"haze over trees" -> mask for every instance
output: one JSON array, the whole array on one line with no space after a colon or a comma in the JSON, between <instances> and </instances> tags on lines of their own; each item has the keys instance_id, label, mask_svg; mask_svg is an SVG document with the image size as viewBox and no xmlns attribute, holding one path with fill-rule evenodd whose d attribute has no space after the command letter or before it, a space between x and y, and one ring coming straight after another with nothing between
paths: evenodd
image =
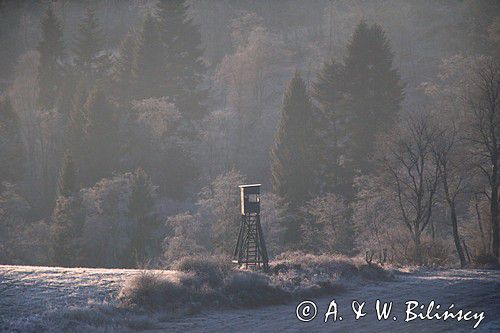
<instances>
[{"instance_id":1,"label":"haze over trees","mask_svg":"<svg viewBox=\"0 0 500 333\"><path fill-rule=\"evenodd\" d=\"M245 182L263 183L262 224L271 256L286 250L353 255L373 253L399 264L454 265L481 265L499 263L500 107L500 3L492 0L447 2L421 1L240 1L210 0L108 1L83 1L0 2L0 239L0 263L11 263L74 266L135 267L150 262L172 262L183 256L204 253L232 253L240 221L238 185Z\"/></svg>"}]
</instances>

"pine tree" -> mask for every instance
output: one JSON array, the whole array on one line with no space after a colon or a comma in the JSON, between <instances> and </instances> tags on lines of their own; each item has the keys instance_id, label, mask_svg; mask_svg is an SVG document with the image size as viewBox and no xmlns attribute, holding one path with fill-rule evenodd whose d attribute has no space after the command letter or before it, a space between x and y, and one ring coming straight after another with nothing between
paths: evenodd
<instances>
[{"instance_id":1,"label":"pine tree","mask_svg":"<svg viewBox=\"0 0 500 333\"><path fill-rule=\"evenodd\" d=\"M281 115L275 139L275 145L272 151L272 170L273 190L288 203L291 210L296 211L316 193L315 178L316 169L314 163L316 133L314 129L316 121L314 114L314 108L307 93L305 83L297 71L289 84L285 92ZM286 241L290 244L297 244L300 240L300 231L299 220L296 218L286 226Z\"/></svg>"},{"instance_id":2,"label":"pine tree","mask_svg":"<svg viewBox=\"0 0 500 333\"><path fill-rule=\"evenodd\" d=\"M134 95L136 99L143 99L153 97L159 97L166 96L165 91L166 80L173 80L173 78L165 76L165 64L164 49L162 45L156 21L149 13L144 22L142 30L138 38L134 57L133 72L135 84Z\"/></svg>"},{"instance_id":3,"label":"pine tree","mask_svg":"<svg viewBox=\"0 0 500 333\"><path fill-rule=\"evenodd\" d=\"M151 256L155 248L152 235L155 225L155 221L152 215L153 203L153 186L149 177L141 167L134 172L132 180L132 191L130 197L128 206L130 215L136 222L137 227L132 236L132 258L140 262Z\"/></svg>"},{"instance_id":4,"label":"pine tree","mask_svg":"<svg viewBox=\"0 0 500 333\"><path fill-rule=\"evenodd\" d=\"M348 98L343 106L343 113L347 116L346 134L348 132L348 159L354 169L362 173L366 173L372 171L372 165L369 161L373 151L377 135L389 129L394 123L401 108L401 103L403 99L403 90L398 72L393 67L393 60L394 56L388 41L382 28L376 24L368 26L363 20L357 27L347 48L347 55L345 59L345 69L343 77L344 87L343 91Z\"/></svg>"},{"instance_id":5,"label":"pine tree","mask_svg":"<svg viewBox=\"0 0 500 333\"><path fill-rule=\"evenodd\" d=\"M59 175L57 186L57 196L61 196L68 197L74 195L78 191L76 167L71 155L71 154L68 150L65 154L62 166Z\"/></svg>"},{"instance_id":6,"label":"pine tree","mask_svg":"<svg viewBox=\"0 0 500 333\"><path fill-rule=\"evenodd\" d=\"M131 32L129 32L121 43L118 54L114 61L113 68L113 82L115 83L116 93L122 100L127 100L131 98L132 89L134 82L133 73L134 57L136 46L136 36Z\"/></svg>"},{"instance_id":7,"label":"pine tree","mask_svg":"<svg viewBox=\"0 0 500 333\"><path fill-rule=\"evenodd\" d=\"M16 113L13 108L9 98L6 96L0 99L0 190L3 182L16 182L20 180L24 174L25 156L25 151L21 133L20 121Z\"/></svg>"},{"instance_id":8,"label":"pine tree","mask_svg":"<svg viewBox=\"0 0 500 333\"><path fill-rule=\"evenodd\" d=\"M165 52L165 76L168 80L164 96L170 97L174 102L186 119L201 119L204 115L206 111L201 102L206 99L207 93L199 87L204 75L206 71L206 67L202 61L203 50L201 46L201 35L198 28L188 16L188 6L185 0L160 0L157 5L157 14L163 45Z\"/></svg>"},{"instance_id":9,"label":"pine tree","mask_svg":"<svg viewBox=\"0 0 500 333\"><path fill-rule=\"evenodd\" d=\"M62 82L62 64L64 53L63 33L61 24L50 6L46 12L41 24L42 35L42 39L37 48L40 55L38 70L39 102L40 106L46 108L51 108L55 105Z\"/></svg>"},{"instance_id":10,"label":"pine tree","mask_svg":"<svg viewBox=\"0 0 500 333\"><path fill-rule=\"evenodd\" d=\"M95 88L89 95L84 107L85 122L84 157L82 160L82 178L86 185L91 185L102 178L110 176L117 166L118 154L118 135L117 122L114 108L108 101L105 95L99 88Z\"/></svg>"},{"instance_id":11,"label":"pine tree","mask_svg":"<svg viewBox=\"0 0 500 333\"><path fill-rule=\"evenodd\" d=\"M96 79L104 76L110 65L110 55L104 50L105 44L105 35L102 28L100 26L94 9L88 8L85 16L79 25L78 33L76 37L76 41L74 50L75 56L75 64L78 70L80 71L92 82Z\"/></svg>"}]
</instances>

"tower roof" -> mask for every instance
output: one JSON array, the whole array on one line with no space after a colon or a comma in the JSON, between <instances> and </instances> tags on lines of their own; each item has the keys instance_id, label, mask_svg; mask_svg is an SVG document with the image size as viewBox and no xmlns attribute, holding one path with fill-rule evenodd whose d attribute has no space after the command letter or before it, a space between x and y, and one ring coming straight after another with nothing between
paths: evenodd
<instances>
[{"instance_id":1,"label":"tower roof","mask_svg":"<svg viewBox=\"0 0 500 333\"><path fill-rule=\"evenodd\" d=\"M244 185L239 185L238 187L242 188L255 187L259 187L263 184L246 184Z\"/></svg>"}]
</instances>

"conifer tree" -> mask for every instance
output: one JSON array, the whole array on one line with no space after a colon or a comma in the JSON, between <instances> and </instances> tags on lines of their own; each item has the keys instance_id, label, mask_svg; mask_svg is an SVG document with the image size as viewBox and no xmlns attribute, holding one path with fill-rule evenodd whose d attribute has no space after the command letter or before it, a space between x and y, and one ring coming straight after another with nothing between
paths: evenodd
<instances>
[{"instance_id":1,"label":"conifer tree","mask_svg":"<svg viewBox=\"0 0 500 333\"><path fill-rule=\"evenodd\" d=\"M201 35L198 28L188 16L188 6L185 0L160 0L157 5L157 13L159 28L161 34L165 55L165 76L168 80L164 96L170 97L186 119L199 119L203 117L205 109L202 104L207 95L206 91L202 90L199 86L206 71L206 67L202 61L203 50L201 46Z\"/></svg>"},{"instance_id":2,"label":"conifer tree","mask_svg":"<svg viewBox=\"0 0 500 333\"><path fill-rule=\"evenodd\" d=\"M348 136L348 147L347 158L355 170L362 173L366 173L372 171L372 164L369 160L372 155L377 135L389 129L394 123L401 108L401 103L403 99L403 90L397 70L393 68L393 60L394 56L388 41L382 28L376 24L368 26L363 20L357 27L347 48L347 55L344 61L345 65L343 80L344 86L343 91L348 98L342 107L347 118L346 132Z\"/></svg>"},{"instance_id":3,"label":"conifer tree","mask_svg":"<svg viewBox=\"0 0 500 333\"><path fill-rule=\"evenodd\" d=\"M74 68L68 66L63 69L61 80L61 87L59 90L58 97L56 101L57 111L62 115L65 122L68 121L72 111L73 105L74 96L79 88L81 74Z\"/></svg>"},{"instance_id":4,"label":"conifer tree","mask_svg":"<svg viewBox=\"0 0 500 333\"><path fill-rule=\"evenodd\" d=\"M127 100L131 98L132 89L134 82L133 73L134 57L136 45L136 36L131 32L129 32L121 43L118 54L114 61L113 68L113 82L115 83L116 93L121 99Z\"/></svg>"},{"instance_id":5,"label":"conifer tree","mask_svg":"<svg viewBox=\"0 0 500 333\"><path fill-rule=\"evenodd\" d=\"M342 113L344 100L343 82L344 80L344 68L342 64L336 62L332 59L324 64L317 76L316 82L313 85L312 96L318 104L318 117L321 121L317 123L318 140L317 144L318 148L318 159L321 181L321 188L323 192L330 193L334 192L346 195L351 188L352 180L352 172L342 162L345 156L345 152L342 144L345 140L346 135L344 126L346 121L346 115Z\"/></svg>"},{"instance_id":6,"label":"conifer tree","mask_svg":"<svg viewBox=\"0 0 500 333\"><path fill-rule=\"evenodd\" d=\"M275 139L275 145L272 151L272 170L273 190L288 203L291 210L297 212L300 207L314 195L316 190L315 181L315 168L314 161L316 133L314 129L315 123L314 108L308 95L305 83L297 71L285 91L281 115ZM299 218L294 218L286 227L285 240L290 244L297 244L300 240L300 231Z\"/></svg>"},{"instance_id":7,"label":"conifer tree","mask_svg":"<svg viewBox=\"0 0 500 333\"><path fill-rule=\"evenodd\" d=\"M118 131L114 107L108 101L101 89L95 87L89 95L84 107L85 123L85 134L83 151L85 155L82 162L85 167L82 167L82 177L86 185L90 185L102 178L110 176L117 166L118 152L119 147L118 142ZM85 174L83 174L83 170L86 170Z\"/></svg>"},{"instance_id":8,"label":"conifer tree","mask_svg":"<svg viewBox=\"0 0 500 333\"><path fill-rule=\"evenodd\" d=\"M76 39L74 50L75 56L75 64L78 70L82 72L91 82L103 76L110 65L110 58L108 53L104 50L105 44L105 35L102 28L100 26L94 9L88 8L84 17L79 25L78 32Z\"/></svg>"},{"instance_id":9,"label":"conifer tree","mask_svg":"<svg viewBox=\"0 0 500 333\"><path fill-rule=\"evenodd\" d=\"M80 252L81 246L80 242L84 220L83 210L81 203L81 197L77 194L69 196L58 196L52 216L52 243L54 264L68 267L75 266L78 262L80 258Z\"/></svg>"},{"instance_id":10,"label":"conifer tree","mask_svg":"<svg viewBox=\"0 0 500 333\"><path fill-rule=\"evenodd\" d=\"M76 167L70 152L66 151L61 169L59 175L57 186L57 196L63 196L68 197L74 195L78 191Z\"/></svg>"},{"instance_id":11,"label":"conifer tree","mask_svg":"<svg viewBox=\"0 0 500 333\"><path fill-rule=\"evenodd\" d=\"M55 105L62 82L62 64L64 53L63 33L61 24L50 6L46 12L42 20L41 26L42 34L42 39L37 48L40 55L38 70L39 102L40 106L46 108L51 108Z\"/></svg>"},{"instance_id":12,"label":"conifer tree","mask_svg":"<svg viewBox=\"0 0 500 333\"><path fill-rule=\"evenodd\" d=\"M20 122L18 116L13 108L9 98L6 96L0 99L0 190L3 182L16 182L20 180L24 174L25 156L25 151L21 133Z\"/></svg>"},{"instance_id":13,"label":"conifer tree","mask_svg":"<svg viewBox=\"0 0 500 333\"><path fill-rule=\"evenodd\" d=\"M166 96L165 91L166 80L174 80L174 78L165 76L165 64L164 49L162 45L158 29L157 22L149 13L145 20L140 34L137 40L137 44L134 57L133 74L135 83L134 88L134 95L136 99L143 99L153 97L159 97Z\"/></svg>"},{"instance_id":14,"label":"conifer tree","mask_svg":"<svg viewBox=\"0 0 500 333\"><path fill-rule=\"evenodd\" d=\"M128 206L130 215L136 222L136 230L134 230L132 237L132 254L134 259L140 262L141 261L152 255L151 250L154 250L154 241L151 239L153 230L155 226L155 221L152 215L153 203L153 186L149 177L142 168L138 168L134 173L132 180L132 191L130 197Z\"/></svg>"},{"instance_id":15,"label":"conifer tree","mask_svg":"<svg viewBox=\"0 0 500 333\"><path fill-rule=\"evenodd\" d=\"M56 265L67 266L73 266L77 264L80 258L80 250L81 246L80 241L84 219L81 198L78 192L77 177L76 168L71 155L69 151L66 151L57 184L57 195L56 204L52 216L53 225L52 226L52 244L54 257L53 260Z\"/></svg>"},{"instance_id":16,"label":"conifer tree","mask_svg":"<svg viewBox=\"0 0 500 333\"><path fill-rule=\"evenodd\" d=\"M85 145L86 113L84 106L88 98L89 94L86 83L83 80L76 84L75 91L71 99L69 116L66 122L65 135L65 148L70 153L75 164L77 166L81 169L82 165L82 160L85 156L84 149Z\"/></svg>"}]
</instances>

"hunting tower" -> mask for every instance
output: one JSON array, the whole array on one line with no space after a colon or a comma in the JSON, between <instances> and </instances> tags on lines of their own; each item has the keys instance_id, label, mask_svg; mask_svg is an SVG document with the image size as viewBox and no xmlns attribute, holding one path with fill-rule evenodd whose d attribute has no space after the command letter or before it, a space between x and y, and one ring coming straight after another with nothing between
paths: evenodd
<instances>
[{"instance_id":1,"label":"hunting tower","mask_svg":"<svg viewBox=\"0 0 500 333\"><path fill-rule=\"evenodd\" d=\"M233 255L233 262L245 267L246 268L268 269L268 257L260 221L260 188L261 184L252 184L250 185L240 185L241 221L237 243Z\"/></svg>"}]
</instances>

